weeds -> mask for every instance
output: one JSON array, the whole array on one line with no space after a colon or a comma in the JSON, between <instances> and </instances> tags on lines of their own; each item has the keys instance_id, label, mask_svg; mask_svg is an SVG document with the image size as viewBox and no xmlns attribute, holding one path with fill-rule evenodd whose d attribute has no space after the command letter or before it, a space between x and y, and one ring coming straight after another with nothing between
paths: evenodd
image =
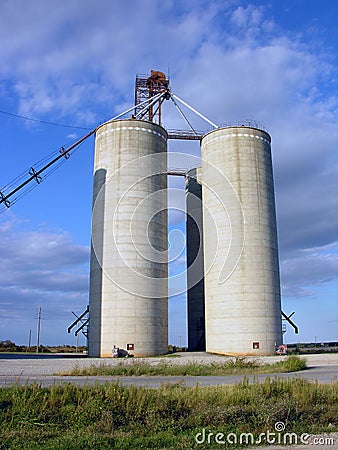
<instances>
[{"instance_id":1,"label":"weeds","mask_svg":"<svg viewBox=\"0 0 338 450\"><path fill-rule=\"evenodd\" d=\"M294 372L298 371L303 370L306 368L306 360L300 358L296 356L288 356L284 362L283 366L287 372Z\"/></svg>"},{"instance_id":2,"label":"weeds","mask_svg":"<svg viewBox=\"0 0 338 450\"><path fill-rule=\"evenodd\" d=\"M195 441L194 437L203 427L225 433L250 432L256 434L274 430L274 425L278 420L284 423L288 432L312 434L337 431L338 403L337 382L327 385L309 382L301 379L286 380L269 378L263 383L250 384L246 378L238 385L203 388L199 387L188 388L177 385L167 385L157 389L134 387L123 387L118 384L110 384L80 387L69 384L42 388L38 385L4 388L0 390L0 449L76 449L80 448L103 449L152 449L173 449L202 448ZM210 444L208 448L220 448Z\"/></svg>"},{"instance_id":3,"label":"weeds","mask_svg":"<svg viewBox=\"0 0 338 450\"><path fill-rule=\"evenodd\" d=\"M257 360L248 359L243 357L230 358L223 362L200 363L176 364L169 361L163 361L157 362L151 364L136 360L122 361L117 364L101 363L99 366L94 364L89 367L76 367L70 371L61 375L106 376L214 376L246 374L293 372L306 369L306 361L301 359L297 356L291 356L277 363L260 365Z\"/></svg>"}]
</instances>

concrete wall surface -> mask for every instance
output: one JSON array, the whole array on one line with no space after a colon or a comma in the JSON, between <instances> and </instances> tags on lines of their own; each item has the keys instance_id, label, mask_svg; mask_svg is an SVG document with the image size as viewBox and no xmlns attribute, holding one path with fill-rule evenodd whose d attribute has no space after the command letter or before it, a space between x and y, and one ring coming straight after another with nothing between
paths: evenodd
<instances>
[{"instance_id":1,"label":"concrete wall surface","mask_svg":"<svg viewBox=\"0 0 338 450\"><path fill-rule=\"evenodd\" d=\"M133 344L129 352L137 356L144 356L165 353L168 345L167 228L167 132L157 124L132 119L109 122L101 126L96 132L93 201L91 269L90 280L90 297L89 356L102 357L112 356L112 346L127 350L127 344Z\"/></svg>"},{"instance_id":2,"label":"concrete wall surface","mask_svg":"<svg viewBox=\"0 0 338 450\"><path fill-rule=\"evenodd\" d=\"M204 256L203 247L202 186L198 181L198 177L197 173L200 169L192 169L187 173L186 182L186 230L187 272L187 288L188 286L187 299L188 329L188 347L189 351L201 351L205 350L205 313L204 290Z\"/></svg>"},{"instance_id":3,"label":"concrete wall surface","mask_svg":"<svg viewBox=\"0 0 338 450\"><path fill-rule=\"evenodd\" d=\"M244 126L218 129L211 132L202 139L201 149L202 155L203 210L204 222L205 301L206 313L206 351L238 355L265 355L274 354L276 345L280 345L282 340L279 264L274 193L270 143L270 136L262 130ZM210 232L213 228L217 232Z\"/></svg>"}]
</instances>

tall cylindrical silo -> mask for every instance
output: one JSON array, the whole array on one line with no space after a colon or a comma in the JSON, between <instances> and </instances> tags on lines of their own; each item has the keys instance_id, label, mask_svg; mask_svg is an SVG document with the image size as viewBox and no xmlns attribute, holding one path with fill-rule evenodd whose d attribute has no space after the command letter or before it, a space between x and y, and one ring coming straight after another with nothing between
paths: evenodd
<instances>
[{"instance_id":1,"label":"tall cylindrical silo","mask_svg":"<svg viewBox=\"0 0 338 450\"><path fill-rule=\"evenodd\" d=\"M274 354L276 345L282 344L281 308L279 266L274 191L270 143L272 138L265 132L255 128L242 126L216 129L204 136L201 142L204 222L205 276L206 329L206 351L237 355L265 355ZM213 220L217 233L208 232L211 226Z\"/></svg>"},{"instance_id":2,"label":"tall cylindrical silo","mask_svg":"<svg viewBox=\"0 0 338 450\"><path fill-rule=\"evenodd\" d=\"M138 356L144 356L166 353L168 346L167 225L167 133L162 127L154 123L130 119L109 122L99 127L96 133L95 150L92 225L92 250L91 255L89 327L89 356L100 357L111 356L113 345Z\"/></svg>"},{"instance_id":3,"label":"tall cylindrical silo","mask_svg":"<svg viewBox=\"0 0 338 450\"><path fill-rule=\"evenodd\" d=\"M187 294L188 332L188 347L189 351L205 351L205 315L204 292L204 263L203 240L202 194L202 186L198 180L200 168L196 168L188 171L186 177L186 239L187 245L186 249L187 253L187 285L188 289Z\"/></svg>"}]
</instances>

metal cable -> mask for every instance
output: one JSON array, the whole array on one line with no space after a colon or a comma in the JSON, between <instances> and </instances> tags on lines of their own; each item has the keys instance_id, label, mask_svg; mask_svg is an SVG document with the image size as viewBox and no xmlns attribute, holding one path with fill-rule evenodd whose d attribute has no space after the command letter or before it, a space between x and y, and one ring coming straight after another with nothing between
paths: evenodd
<instances>
[{"instance_id":1,"label":"metal cable","mask_svg":"<svg viewBox=\"0 0 338 450\"><path fill-rule=\"evenodd\" d=\"M170 97L176 107L182 116L189 126L196 136L197 136L197 133L185 115L175 100L172 94L170 94Z\"/></svg>"},{"instance_id":2,"label":"metal cable","mask_svg":"<svg viewBox=\"0 0 338 450\"><path fill-rule=\"evenodd\" d=\"M27 117L1 110L0 109L0 113L3 114L22 119L30 121L39 123L44 124L62 127L77 129L86 130L90 130L90 128L88 128L76 126L51 122L33 118Z\"/></svg>"}]
</instances>

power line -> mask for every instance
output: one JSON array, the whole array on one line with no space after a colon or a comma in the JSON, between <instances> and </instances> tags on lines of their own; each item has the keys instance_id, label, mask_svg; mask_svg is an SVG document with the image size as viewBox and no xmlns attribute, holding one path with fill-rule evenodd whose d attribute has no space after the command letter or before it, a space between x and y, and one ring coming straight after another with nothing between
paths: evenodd
<instances>
[{"instance_id":1,"label":"power line","mask_svg":"<svg viewBox=\"0 0 338 450\"><path fill-rule=\"evenodd\" d=\"M22 119L43 124L68 128L86 130L90 130L90 128L81 127L72 125L63 124L52 122L42 120L23 116L5 111L0 110L0 113L3 114Z\"/></svg>"}]
</instances>

